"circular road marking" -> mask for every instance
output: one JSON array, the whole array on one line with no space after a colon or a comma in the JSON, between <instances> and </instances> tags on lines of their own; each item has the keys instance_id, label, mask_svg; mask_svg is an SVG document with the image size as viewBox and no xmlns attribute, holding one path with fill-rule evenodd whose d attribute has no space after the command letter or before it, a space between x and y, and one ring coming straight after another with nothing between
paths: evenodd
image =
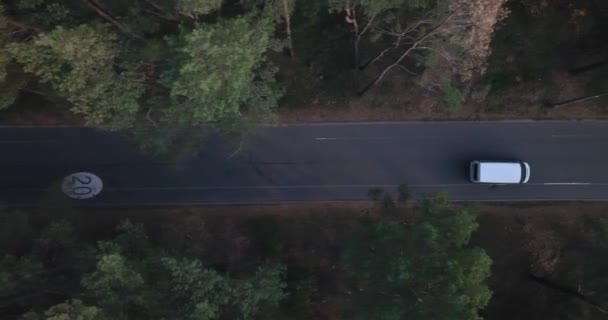
<instances>
[{"instance_id":1,"label":"circular road marking","mask_svg":"<svg viewBox=\"0 0 608 320\"><path fill-rule=\"evenodd\" d=\"M78 172L69 175L64 178L62 184L62 190L64 194L71 198L76 199L89 199L94 197L100 193L103 187L102 180L96 175L92 173L86 172Z\"/></svg>"}]
</instances>

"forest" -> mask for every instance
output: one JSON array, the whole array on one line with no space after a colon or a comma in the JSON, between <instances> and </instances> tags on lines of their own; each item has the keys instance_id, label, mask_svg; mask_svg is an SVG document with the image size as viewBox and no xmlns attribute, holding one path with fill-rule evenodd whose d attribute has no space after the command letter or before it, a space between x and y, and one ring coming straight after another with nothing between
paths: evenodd
<instances>
[{"instance_id":1,"label":"forest","mask_svg":"<svg viewBox=\"0 0 608 320\"><path fill-rule=\"evenodd\" d=\"M124 135L144 151L174 160L191 156L205 138L199 127L211 125L237 144L260 123L289 123L325 121L540 119L608 119L608 0L35 0L1 0L0 9L0 124L79 124ZM608 312L608 280L605 275L608 226L603 206L591 203L465 205L449 203L443 195L431 195L418 202L408 198L407 190L371 190L372 205L304 209L293 207L231 208L130 208L124 209L76 208L61 202L26 208L0 208L0 319L457 319L605 319Z\"/></svg>"},{"instance_id":2,"label":"forest","mask_svg":"<svg viewBox=\"0 0 608 320\"><path fill-rule=\"evenodd\" d=\"M365 319L532 319L536 318L596 320L606 318L608 287L605 274L608 226L603 205L595 203L458 205L448 203L444 194L431 195L418 202L409 200L405 187L396 192L372 190L373 205L350 204L218 207L144 208L76 208L61 198L49 197L38 207L0 209L0 243L4 249L0 258L0 314L3 319Z\"/></svg>"},{"instance_id":3,"label":"forest","mask_svg":"<svg viewBox=\"0 0 608 320\"><path fill-rule=\"evenodd\" d=\"M203 138L193 127L210 124L237 141L258 123L311 121L524 118L603 118L606 88L606 2L599 0L571 1L561 0L419 0L413 1L391 0L196 0L67 0L4 0L0 6L1 49L0 54L0 121L6 124L82 124L123 133L144 150L161 155L188 154Z\"/></svg>"},{"instance_id":4,"label":"forest","mask_svg":"<svg viewBox=\"0 0 608 320\"><path fill-rule=\"evenodd\" d=\"M353 319L477 319L479 310L488 303L492 293L484 282L490 273L491 260L481 248L467 246L471 234L478 226L473 209L452 207L441 195L429 197L414 208L406 204L403 197L396 200L382 193L378 214L362 215L342 225L324 224L314 219L301 219L302 228L271 215L259 215L232 223L216 219L206 219L203 215L191 216L181 223L156 221L148 230L143 224L124 219L112 231L112 222L91 223L84 213L68 206L50 206L37 211L4 211L1 217L1 242L6 250L0 259L0 310L4 318L33 319L310 319L318 317L316 304L326 304L325 316ZM322 236L314 240L311 233L323 227ZM91 219L103 218L104 214L96 214Z\"/></svg>"}]
</instances>

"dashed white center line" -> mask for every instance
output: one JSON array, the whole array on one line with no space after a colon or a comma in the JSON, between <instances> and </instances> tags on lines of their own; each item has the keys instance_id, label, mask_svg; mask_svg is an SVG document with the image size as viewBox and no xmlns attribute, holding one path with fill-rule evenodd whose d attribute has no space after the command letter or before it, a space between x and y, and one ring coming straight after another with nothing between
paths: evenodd
<instances>
[{"instance_id":1,"label":"dashed white center line","mask_svg":"<svg viewBox=\"0 0 608 320\"><path fill-rule=\"evenodd\" d=\"M543 185L553 185L557 186L562 185L592 185L592 183L582 182L553 182L551 183L543 183Z\"/></svg>"},{"instance_id":2,"label":"dashed white center line","mask_svg":"<svg viewBox=\"0 0 608 320\"><path fill-rule=\"evenodd\" d=\"M316 137L315 140L318 141L333 141L354 140L363 141L368 140L394 140L397 138L391 137Z\"/></svg>"}]
</instances>

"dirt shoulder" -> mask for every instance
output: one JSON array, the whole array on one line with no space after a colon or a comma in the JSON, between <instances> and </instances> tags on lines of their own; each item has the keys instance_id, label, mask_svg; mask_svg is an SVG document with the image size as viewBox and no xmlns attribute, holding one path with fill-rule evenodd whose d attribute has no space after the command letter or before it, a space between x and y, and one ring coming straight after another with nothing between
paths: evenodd
<instances>
[{"instance_id":1,"label":"dirt shoulder","mask_svg":"<svg viewBox=\"0 0 608 320\"><path fill-rule=\"evenodd\" d=\"M402 109L387 107L372 108L363 106L359 103L353 103L352 106L333 108L318 106L293 110L279 110L278 114L281 123L324 122L379 121L460 121L507 120L531 119L536 120L576 120L599 119L608 119L608 112L604 112L603 108L591 103L555 109L550 109L543 106L521 106L522 111L515 113L494 113L484 112L479 106L464 106L461 111L450 113L441 112L422 106L418 108Z\"/></svg>"},{"instance_id":2,"label":"dirt shoulder","mask_svg":"<svg viewBox=\"0 0 608 320\"><path fill-rule=\"evenodd\" d=\"M593 103L582 103L578 105L552 109L542 106L521 106L517 112L511 113L497 113L485 112L481 106L465 106L460 111L449 113L438 111L433 107L423 106L400 109L389 106L370 107L366 106L360 101L354 101L345 105L339 106L315 105L305 108L280 108L277 113L279 123L289 124L294 123L323 122L353 122L396 121L473 121L496 120L520 120L524 119L543 120L581 120L596 119L603 120L608 119L608 110ZM31 125L35 126L62 125L85 125L85 121L82 117L66 112L53 109L46 109L40 106L22 106L18 108L5 110L0 115L0 125Z\"/></svg>"}]
</instances>

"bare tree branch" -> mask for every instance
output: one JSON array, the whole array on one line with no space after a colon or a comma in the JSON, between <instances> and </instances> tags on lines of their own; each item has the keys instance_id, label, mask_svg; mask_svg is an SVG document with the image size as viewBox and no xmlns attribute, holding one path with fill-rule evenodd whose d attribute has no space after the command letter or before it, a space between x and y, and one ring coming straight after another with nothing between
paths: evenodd
<instances>
[{"instance_id":1,"label":"bare tree branch","mask_svg":"<svg viewBox=\"0 0 608 320\"><path fill-rule=\"evenodd\" d=\"M375 85L384 78L389 71L396 67L400 65L403 60L407 57L415 50L416 50L431 37L441 32L443 28L454 14L457 11L453 11L443 19L441 23L440 23L416 41L394 62L388 66L373 80L360 91L359 94L360 96L366 93L369 89ZM408 30L413 30L416 28L408 28ZM420 23L413 25L421 25Z\"/></svg>"},{"instance_id":2,"label":"bare tree branch","mask_svg":"<svg viewBox=\"0 0 608 320\"><path fill-rule=\"evenodd\" d=\"M39 27L31 25L27 25L21 22L17 21L5 16L4 18L7 24L16 27L20 29L19 32L21 32L25 30L31 30L37 33L41 32L43 30Z\"/></svg>"},{"instance_id":3,"label":"bare tree branch","mask_svg":"<svg viewBox=\"0 0 608 320\"><path fill-rule=\"evenodd\" d=\"M416 73L408 69L402 65L396 65L395 67L400 69L412 75L416 75Z\"/></svg>"},{"instance_id":4,"label":"bare tree branch","mask_svg":"<svg viewBox=\"0 0 608 320\"><path fill-rule=\"evenodd\" d=\"M396 39L391 46L384 49L378 54L363 65L359 66L359 70L362 70L381 59L385 54L403 45L412 45L418 40L410 35L416 31L420 26L425 25L429 25L432 23L428 20L420 20L408 26L403 31L400 27L398 31L392 31L384 29L380 27L376 27L376 30L386 35L396 37ZM403 39L411 41L404 42Z\"/></svg>"},{"instance_id":5,"label":"bare tree branch","mask_svg":"<svg viewBox=\"0 0 608 320\"><path fill-rule=\"evenodd\" d=\"M127 27L122 24L112 17L109 13L104 10L102 5L95 0L87 0L87 4L100 16L106 20L114 25L124 33L130 36L139 40L144 40L142 36L134 33Z\"/></svg>"},{"instance_id":6,"label":"bare tree branch","mask_svg":"<svg viewBox=\"0 0 608 320\"><path fill-rule=\"evenodd\" d=\"M361 36L366 33L366 32L372 24L373 22L380 12L378 13L376 13L371 16L367 23L364 27L362 31L357 35L358 40L360 40Z\"/></svg>"},{"instance_id":7,"label":"bare tree branch","mask_svg":"<svg viewBox=\"0 0 608 320\"><path fill-rule=\"evenodd\" d=\"M530 274L528 274L529 279L537 283L555 290L567 295L570 297L586 303L592 306L600 312L604 314L608 314L608 310L605 309L601 304L587 296L582 294L577 290L573 288L562 285L548 279Z\"/></svg>"},{"instance_id":8,"label":"bare tree branch","mask_svg":"<svg viewBox=\"0 0 608 320\"><path fill-rule=\"evenodd\" d=\"M42 96L45 96L49 94L42 91L36 90L35 90L27 88L20 88L19 90L21 91L30 93L35 94Z\"/></svg>"},{"instance_id":9,"label":"bare tree branch","mask_svg":"<svg viewBox=\"0 0 608 320\"><path fill-rule=\"evenodd\" d=\"M151 113L153 110L152 106L148 111L146 115L146 119L155 127L157 127L157 122L152 119L151 117Z\"/></svg>"},{"instance_id":10,"label":"bare tree branch","mask_svg":"<svg viewBox=\"0 0 608 320\"><path fill-rule=\"evenodd\" d=\"M155 9L159 11L159 12L163 12L168 11L167 8L164 8L159 4L151 0L146 0L146 3L153 7Z\"/></svg>"},{"instance_id":11,"label":"bare tree branch","mask_svg":"<svg viewBox=\"0 0 608 320\"><path fill-rule=\"evenodd\" d=\"M431 47L425 46L424 46L417 48L420 50L427 50L436 53L447 61L451 63L454 59L445 51L441 51Z\"/></svg>"},{"instance_id":12,"label":"bare tree branch","mask_svg":"<svg viewBox=\"0 0 608 320\"><path fill-rule=\"evenodd\" d=\"M153 10L145 8L144 11L162 19L170 21L178 21L177 17L172 15L165 15L157 12Z\"/></svg>"},{"instance_id":13,"label":"bare tree branch","mask_svg":"<svg viewBox=\"0 0 608 320\"><path fill-rule=\"evenodd\" d=\"M359 67L359 70L362 70L374 63L380 59L387 53L392 50L395 49L400 46L402 37L400 36L399 36L392 47L388 47L386 48L382 51L374 58Z\"/></svg>"}]
</instances>

